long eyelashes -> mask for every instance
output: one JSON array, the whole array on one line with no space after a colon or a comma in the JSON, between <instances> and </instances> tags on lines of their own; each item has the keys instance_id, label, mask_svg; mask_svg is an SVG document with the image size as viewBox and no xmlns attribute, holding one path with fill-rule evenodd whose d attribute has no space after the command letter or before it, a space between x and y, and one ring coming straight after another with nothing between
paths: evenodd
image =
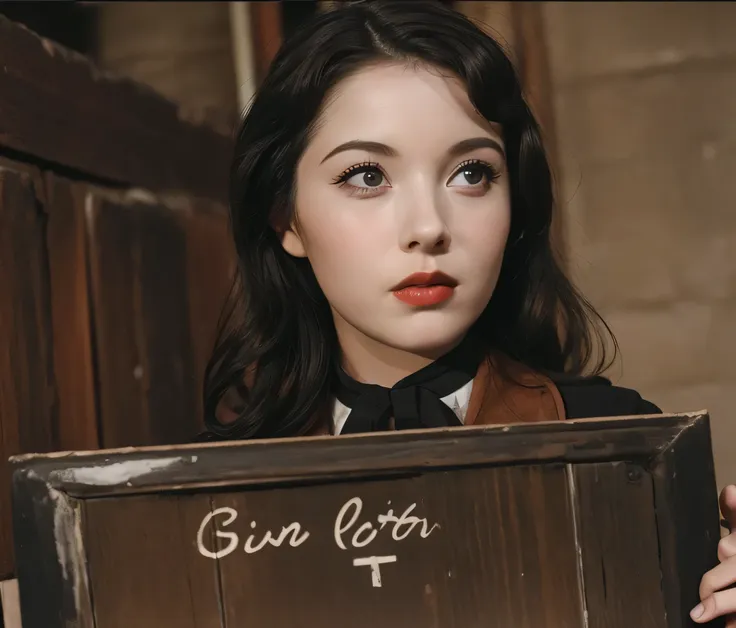
<instances>
[{"instance_id":1,"label":"long eyelashes","mask_svg":"<svg viewBox=\"0 0 736 628\"><path fill-rule=\"evenodd\" d=\"M487 188L501 176L501 171L489 163L478 159L470 159L461 163L455 170L453 174L450 178L450 182L452 180L464 171L478 170L483 176L485 180L483 187Z\"/></svg>"},{"instance_id":2,"label":"long eyelashes","mask_svg":"<svg viewBox=\"0 0 736 628\"><path fill-rule=\"evenodd\" d=\"M377 174L383 183L388 180L386 175L378 163L372 162L365 162L353 165L344 171L337 177L333 180L333 184L338 185L342 188L348 188L350 196L372 197L381 194L385 187L384 185L368 186L359 186L349 183L350 179L364 173L372 172Z\"/></svg>"},{"instance_id":3,"label":"long eyelashes","mask_svg":"<svg viewBox=\"0 0 736 628\"><path fill-rule=\"evenodd\" d=\"M339 175L333 179L333 184L337 185L345 182L354 175L374 170L379 171L384 178L386 177L378 163L374 162L364 162L362 163L353 165L348 168Z\"/></svg>"},{"instance_id":4,"label":"long eyelashes","mask_svg":"<svg viewBox=\"0 0 736 628\"><path fill-rule=\"evenodd\" d=\"M458 187L463 188L467 191L477 193L485 193L502 174L501 170L489 163L479 159L468 159L457 166L447 182L448 187ZM365 161L351 166L333 179L333 184L349 188L351 196L374 196L381 193L385 186L381 185L362 187L347 182L352 178L363 173L374 172L382 179L382 183L387 182L388 178L381 166L376 162ZM465 185L455 186L450 185L460 174L465 176ZM480 179L476 182L468 179L476 177L473 175L480 175Z\"/></svg>"}]
</instances>

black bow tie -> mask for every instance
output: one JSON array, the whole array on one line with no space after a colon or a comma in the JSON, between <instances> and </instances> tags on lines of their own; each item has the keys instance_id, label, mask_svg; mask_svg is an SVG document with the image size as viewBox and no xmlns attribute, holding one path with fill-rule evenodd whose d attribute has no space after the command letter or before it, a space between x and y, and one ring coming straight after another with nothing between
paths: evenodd
<instances>
[{"instance_id":1,"label":"black bow tie","mask_svg":"<svg viewBox=\"0 0 736 628\"><path fill-rule=\"evenodd\" d=\"M361 383L351 378L342 368L338 367L336 393L337 399L351 410L342 433L347 434L389 430L392 416L396 430L419 429L462 425L454 411L443 402L442 398L455 392L473 379L483 356L478 344L467 338L459 346L429 365L399 381L390 389L377 385Z\"/></svg>"}]
</instances>

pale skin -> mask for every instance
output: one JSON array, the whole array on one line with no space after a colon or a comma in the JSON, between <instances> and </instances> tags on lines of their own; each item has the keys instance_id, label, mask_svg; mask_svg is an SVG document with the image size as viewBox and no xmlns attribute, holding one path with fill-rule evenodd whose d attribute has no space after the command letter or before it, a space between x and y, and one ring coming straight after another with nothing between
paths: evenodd
<instances>
[{"instance_id":1,"label":"pale skin","mask_svg":"<svg viewBox=\"0 0 736 628\"><path fill-rule=\"evenodd\" d=\"M354 379L389 387L456 346L487 305L497 282L508 235L511 211L502 129L477 114L459 80L421 66L384 63L370 66L343 80L328 100L314 134L297 167L295 220L281 232L283 248L292 256L308 258L317 279L330 304L346 370ZM719 543L719 565L703 577L700 591L703 612L694 620L702 624L720 616L729 616L727 627L736 628L736 567L736 532L730 533ZM391 289L409 274L440 270L459 282L451 298L436 307L414 307L398 300ZM721 508L732 529L736 529L736 486L731 485L721 494Z\"/></svg>"},{"instance_id":2,"label":"pale skin","mask_svg":"<svg viewBox=\"0 0 736 628\"><path fill-rule=\"evenodd\" d=\"M386 64L370 67L342 81L329 99L314 136L298 164L296 182L296 221L283 235L283 246L291 255L308 258L331 307L346 370L356 379L388 386L426 365L458 344L486 306L494 290L500 269L510 223L509 189L501 130L476 113L459 81L441 76L439 72L410 66ZM412 307L398 300L391 289L412 273L442 271L459 281L451 300L434 307Z\"/></svg>"}]
</instances>

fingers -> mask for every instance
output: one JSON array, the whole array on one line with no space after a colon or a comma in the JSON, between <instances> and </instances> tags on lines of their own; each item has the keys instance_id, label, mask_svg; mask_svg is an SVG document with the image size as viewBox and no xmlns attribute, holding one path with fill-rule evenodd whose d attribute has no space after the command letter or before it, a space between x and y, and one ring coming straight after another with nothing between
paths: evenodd
<instances>
[{"instance_id":1,"label":"fingers","mask_svg":"<svg viewBox=\"0 0 736 628\"><path fill-rule=\"evenodd\" d=\"M721 562L718 566L706 573L701 581L700 590L701 603L691 611L691 618L698 623L706 623L717 617L730 615L725 624L726 628L736 628L736 588L726 588L736 584L736 485L728 485L720 494L719 503L722 514L727 521L732 532L718 543L718 557Z\"/></svg>"},{"instance_id":2,"label":"fingers","mask_svg":"<svg viewBox=\"0 0 736 628\"><path fill-rule=\"evenodd\" d=\"M719 499L719 503L722 514L729 523L732 529L736 526L736 485L729 485L722 490Z\"/></svg>"},{"instance_id":3,"label":"fingers","mask_svg":"<svg viewBox=\"0 0 736 628\"><path fill-rule=\"evenodd\" d=\"M711 596L715 592L730 586L736 583L736 558L732 557L722 562L704 575L701 581L699 592L701 601Z\"/></svg>"},{"instance_id":4,"label":"fingers","mask_svg":"<svg viewBox=\"0 0 736 628\"><path fill-rule=\"evenodd\" d=\"M728 559L736 556L736 531L724 537L719 541L718 548L718 559L720 562L724 562Z\"/></svg>"},{"instance_id":5,"label":"fingers","mask_svg":"<svg viewBox=\"0 0 736 628\"><path fill-rule=\"evenodd\" d=\"M736 612L736 589L727 589L727 590L715 592L704 600L691 611L691 618L698 623L705 623L717 617Z\"/></svg>"}]
</instances>

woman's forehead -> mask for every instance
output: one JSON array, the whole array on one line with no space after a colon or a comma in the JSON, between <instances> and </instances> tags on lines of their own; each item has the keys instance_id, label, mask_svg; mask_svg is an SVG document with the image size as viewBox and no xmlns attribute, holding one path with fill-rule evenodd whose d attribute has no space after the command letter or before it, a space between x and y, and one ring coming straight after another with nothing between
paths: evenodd
<instances>
[{"instance_id":1,"label":"woman's forehead","mask_svg":"<svg viewBox=\"0 0 736 628\"><path fill-rule=\"evenodd\" d=\"M425 140L455 142L463 136L487 135L501 142L500 125L487 121L474 107L461 80L449 74L423 64L409 63L382 63L366 67L343 79L337 86L325 104L314 138L329 142L354 140L356 133L373 140L387 142L418 137Z\"/></svg>"}]
</instances>

